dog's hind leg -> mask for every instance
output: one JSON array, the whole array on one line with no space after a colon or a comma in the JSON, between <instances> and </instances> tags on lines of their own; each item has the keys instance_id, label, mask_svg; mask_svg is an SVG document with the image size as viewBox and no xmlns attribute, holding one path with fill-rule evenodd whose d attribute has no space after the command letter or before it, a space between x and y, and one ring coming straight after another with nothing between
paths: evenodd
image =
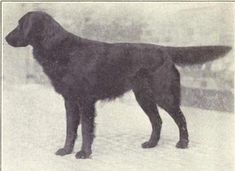
<instances>
[{"instance_id":1,"label":"dog's hind leg","mask_svg":"<svg viewBox=\"0 0 235 171\"><path fill-rule=\"evenodd\" d=\"M170 66L165 74L165 75L168 79L165 85L165 91L162 92L160 101L158 101L158 105L168 112L173 119L177 125L179 129L179 141L176 145L177 148L187 148L189 140L188 139L188 133L186 121L183 113L180 108L180 75L176 67L174 66L171 67Z\"/></svg>"},{"instance_id":2,"label":"dog's hind leg","mask_svg":"<svg viewBox=\"0 0 235 171\"><path fill-rule=\"evenodd\" d=\"M181 96L180 89L181 89L180 82L180 75L177 69L174 65L171 65L170 62L167 66L162 68L159 72L154 75L153 82L153 87L158 106L162 107L173 119L177 125L179 129L179 141L176 145L177 148L187 148L189 140L188 139L188 134L186 121L184 116L180 108L180 94Z\"/></svg>"},{"instance_id":3,"label":"dog's hind leg","mask_svg":"<svg viewBox=\"0 0 235 171\"><path fill-rule=\"evenodd\" d=\"M169 114L173 119L177 125L179 129L179 140L177 144L176 145L177 148L187 148L189 140L188 139L188 132L187 127L186 120L180 108L180 88L181 90L180 83L180 76L178 71L176 67L172 66L167 69L164 74L167 78L167 80L164 84L164 88L161 89L165 91L159 92L158 91L160 99L159 98L157 104L169 113ZM154 83L157 84L158 82Z\"/></svg>"},{"instance_id":4,"label":"dog's hind leg","mask_svg":"<svg viewBox=\"0 0 235 171\"><path fill-rule=\"evenodd\" d=\"M188 132L187 127L186 120L180 108L181 107L168 107L166 108L165 106L165 109L170 115L173 119L177 125L179 129L179 140L177 144L176 145L177 148L187 148L188 146L188 141L189 143L188 136Z\"/></svg>"},{"instance_id":5,"label":"dog's hind leg","mask_svg":"<svg viewBox=\"0 0 235 171\"><path fill-rule=\"evenodd\" d=\"M79 108L77 102L77 100L71 100L65 99L66 117L66 138L64 147L58 150L55 154L58 155L63 156L72 152L77 135L77 129L80 121Z\"/></svg>"},{"instance_id":6,"label":"dog's hind leg","mask_svg":"<svg viewBox=\"0 0 235 171\"><path fill-rule=\"evenodd\" d=\"M149 141L143 143L142 146L144 148L151 148L156 146L160 138L160 136L162 121L158 112L158 111L154 98L150 85L149 80L150 79L147 71L145 70L140 70L136 75L134 78L132 83L133 87L133 91L135 95L137 101L140 106L147 115L151 123L152 128L152 132Z\"/></svg>"}]
</instances>

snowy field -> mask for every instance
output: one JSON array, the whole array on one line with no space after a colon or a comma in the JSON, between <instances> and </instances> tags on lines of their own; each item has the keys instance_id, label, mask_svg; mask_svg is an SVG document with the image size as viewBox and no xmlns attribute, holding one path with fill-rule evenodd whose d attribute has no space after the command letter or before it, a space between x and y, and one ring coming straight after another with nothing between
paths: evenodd
<instances>
[{"instance_id":1,"label":"snowy field","mask_svg":"<svg viewBox=\"0 0 235 171\"><path fill-rule=\"evenodd\" d=\"M40 85L31 84L26 86L4 87L3 102L3 114L2 121L3 127L2 140L3 145L2 149L3 155L2 170L7 171L102 171L108 170L121 171L150 171L155 170L184 171L211 171L220 170L228 171L235 170L234 164L235 159L234 154L235 139L234 122L234 114L228 113L196 109L197 108L181 107L187 119L190 138L190 143L189 148L184 150L175 148L175 145L178 140L178 130L175 124L165 111L159 110L163 123L161 138L157 147L150 149L142 149L140 144L149 138L150 130L150 124L147 118L135 101L132 92L121 98L109 103L100 102L97 104L96 131L96 138L93 145L93 153L91 159L83 160L79 160L75 159L75 153L80 149L81 141L80 129L73 154L62 157L54 155L54 152L63 145L65 134L65 112L63 104L63 99L50 88Z\"/></svg>"}]
</instances>

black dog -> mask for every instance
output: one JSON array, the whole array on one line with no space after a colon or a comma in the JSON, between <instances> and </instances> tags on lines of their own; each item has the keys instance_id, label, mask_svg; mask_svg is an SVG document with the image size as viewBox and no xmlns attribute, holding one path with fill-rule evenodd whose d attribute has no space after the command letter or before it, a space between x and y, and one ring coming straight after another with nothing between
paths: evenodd
<instances>
[{"instance_id":1,"label":"black dog","mask_svg":"<svg viewBox=\"0 0 235 171\"><path fill-rule=\"evenodd\" d=\"M187 148L189 141L185 118L180 108L180 76L174 64L200 64L220 57L226 54L232 48L225 46L183 47L167 47L150 44L120 43L114 43L114 44L84 39L76 36L66 31L50 16L43 12L36 11L27 13L19 21L19 25L11 32L7 35L6 40L11 46L18 47L32 46L34 58L41 64L45 73L50 79L55 91L64 96L67 121L67 127L66 138L64 147L58 150L55 154L63 156L72 152L77 133L77 128L81 120L82 130L82 145L81 150L76 155L77 158L88 158L92 152L91 148L94 136L94 128L95 106L96 101L106 99L113 99L122 95L129 90L133 90L138 103L149 118L152 126L152 132L149 140L141 145L144 148L150 148L156 146L159 140L162 122L158 112L157 104L169 113L176 123L179 129L179 141L176 146L179 148Z\"/></svg>"}]
</instances>

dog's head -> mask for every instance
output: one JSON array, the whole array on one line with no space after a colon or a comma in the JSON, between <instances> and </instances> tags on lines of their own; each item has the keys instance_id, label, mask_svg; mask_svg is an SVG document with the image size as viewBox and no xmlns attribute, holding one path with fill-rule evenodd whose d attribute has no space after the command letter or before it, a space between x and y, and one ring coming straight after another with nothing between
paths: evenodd
<instances>
[{"instance_id":1,"label":"dog's head","mask_svg":"<svg viewBox=\"0 0 235 171\"><path fill-rule=\"evenodd\" d=\"M29 12L26 14L19 20L18 25L15 29L8 34L5 39L8 43L9 44L14 47L24 47L28 45L39 45L47 49L49 49L60 41L64 38L65 32L63 28L50 16L44 12L38 11L32 11L34 12Z\"/></svg>"}]
</instances>

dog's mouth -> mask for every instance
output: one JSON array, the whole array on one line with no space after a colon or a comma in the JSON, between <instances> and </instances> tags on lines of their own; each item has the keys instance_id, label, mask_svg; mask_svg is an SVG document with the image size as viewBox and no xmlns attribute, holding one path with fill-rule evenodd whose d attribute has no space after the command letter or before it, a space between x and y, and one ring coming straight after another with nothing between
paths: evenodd
<instances>
[{"instance_id":1,"label":"dog's mouth","mask_svg":"<svg viewBox=\"0 0 235 171\"><path fill-rule=\"evenodd\" d=\"M26 47L28 44L29 43L23 40L25 39L17 39L10 34L6 36L5 39L8 44L14 47Z\"/></svg>"}]
</instances>

